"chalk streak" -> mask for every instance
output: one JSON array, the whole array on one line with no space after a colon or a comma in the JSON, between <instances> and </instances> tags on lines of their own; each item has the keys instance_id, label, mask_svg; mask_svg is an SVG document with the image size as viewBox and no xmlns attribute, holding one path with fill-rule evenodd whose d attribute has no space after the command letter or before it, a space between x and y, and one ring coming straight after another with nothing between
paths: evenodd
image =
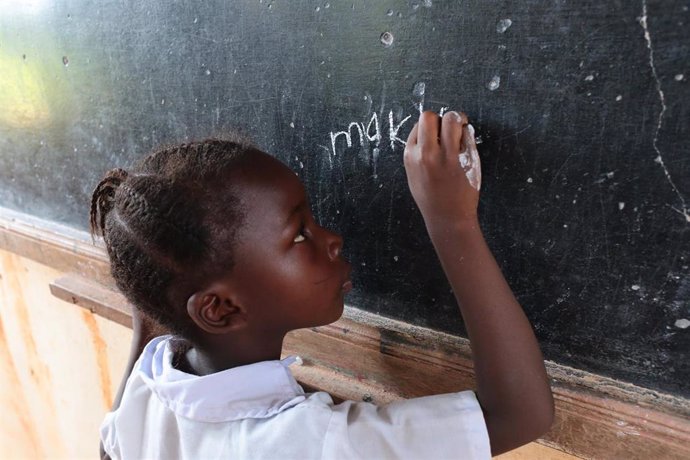
<instances>
[{"instance_id":1,"label":"chalk streak","mask_svg":"<svg viewBox=\"0 0 690 460\"><path fill-rule=\"evenodd\" d=\"M663 119L667 109L665 98L654 62L654 51L647 21L647 0L642 0L642 15L639 21L644 31L644 36L649 53L649 62L656 86L662 108L659 114L654 138L653 139L653 147L658 156L653 160L661 166L668 181L681 202L682 209L671 208L685 217L686 221L690 223L690 212L682 195L675 184L667 168L663 159L662 154L658 146L658 139L663 123Z\"/></svg>"},{"instance_id":2,"label":"chalk streak","mask_svg":"<svg viewBox=\"0 0 690 460\"><path fill-rule=\"evenodd\" d=\"M411 115L409 115L399 122L397 126L394 125L393 116L393 112L392 109L389 113L389 131L390 145L391 149L395 149L395 143L396 141L400 143L405 146L407 142L397 137L398 132L402 126L407 120L411 118Z\"/></svg>"}]
</instances>

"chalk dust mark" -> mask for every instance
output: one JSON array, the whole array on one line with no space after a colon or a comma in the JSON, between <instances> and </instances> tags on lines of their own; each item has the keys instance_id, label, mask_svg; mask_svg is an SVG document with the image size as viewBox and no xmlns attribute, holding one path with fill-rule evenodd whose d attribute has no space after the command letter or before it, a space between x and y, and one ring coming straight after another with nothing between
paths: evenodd
<instances>
[{"instance_id":1,"label":"chalk dust mark","mask_svg":"<svg viewBox=\"0 0 690 460\"><path fill-rule=\"evenodd\" d=\"M487 87L490 91L494 91L500 87L501 80L500 76L496 75L491 79L491 81L487 83Z\"/></svg>"},{"instance_id":2,"label":"chalk dust mark","mask_svg":"<svg viewBox=\"0 0 690 460\"><path fill-rule=\"evenodd\" d=\"M671 208L685 217L686 221L690 223L690 213L684 198L675 184L664 162L662 154L658 146L658 139L663 123L663 119L667 109L665 98L654 62L654 51L647 21L647 0L642 0L642 15L639 21L644 31L644 36L649 53L649 64L656 83L656 87L662 108L659 114L654 138L653 139L653 147L658 156L653 160L661 166L668 181L681 202L682 209Z\"/></svg>"},{"instance_id":3,"label":"chalk dust mark","mask_svg":"<svg viewBox=\"0 0 690 460\"><path fill-rule=\"evenodd\" d=\"M506 18L501 20L497 23L496 30L499 33L504 33L510 28L512 24L512 20L510 18Z\"/></svg>"},{"instance_id":4,"label":"chalk dust mark","mask_svg":"<svg viewBox=\"0 0 690 460\"><path fill-rule=\"evenodd\" d=\"M413 91L413 95L418 101L418 110L421 116L423 110L425 94L425 82L419 82L414 85Z\"/></svg>"}]
</instances>

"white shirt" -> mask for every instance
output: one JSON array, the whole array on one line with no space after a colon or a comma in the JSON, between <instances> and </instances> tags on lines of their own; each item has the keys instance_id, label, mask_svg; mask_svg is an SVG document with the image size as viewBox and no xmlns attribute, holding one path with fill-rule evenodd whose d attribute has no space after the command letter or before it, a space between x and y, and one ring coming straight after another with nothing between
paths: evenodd
<instances>
[{"instance_id":1,"label":"white shirt","mask_svg":"<svg viewBox=\"0 0 690 460\"><path fill-rule=\"evenodd\" d=\"M487 459L491 457L488 436L481 409L472 391L410 399L379 407L371 403L347 401L336 405L328 394L323 392L305 394L288 369L290 360L260 362L204 376L191 375L173 368L172 336L155 338L147 345L129 377L120 407L107 415L101 427L101 438L105 449L113 459L201 459L222 458L245 459L446 459Z\"/></svg>"}]
</instances>

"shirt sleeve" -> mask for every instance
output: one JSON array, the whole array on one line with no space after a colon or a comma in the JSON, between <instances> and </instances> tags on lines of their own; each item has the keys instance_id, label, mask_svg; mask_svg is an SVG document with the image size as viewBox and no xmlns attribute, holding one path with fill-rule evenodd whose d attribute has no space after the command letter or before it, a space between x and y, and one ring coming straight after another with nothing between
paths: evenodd
<instances>
[{"instance_id":1,"label":"shirt sleeve","mask_svg":"<svg viewBox=\"0 0 690 460\"><path fill-rule=\"evenodd\" d=\"M117 439L115 429L115 422L116 412L108 412L105 417L100 427L100 436L101 442L105 451L112 460L120 460L120 455L117 443Z\"/></svg>"},{"instance_id":2,"label":"shirt sleeve","mask_svg":"<svg viewBox=\"0 0 690 460\"><path fill-rule=\"evenodd\" d=\"M324 445L323 458L402 459L432 458L437 459L490 459L491 455L488 435L482 411L473 391L430 396L401 401L379 407L369 403L348 401L333 406L333 413Z\"/></svg>"}]
</instances>

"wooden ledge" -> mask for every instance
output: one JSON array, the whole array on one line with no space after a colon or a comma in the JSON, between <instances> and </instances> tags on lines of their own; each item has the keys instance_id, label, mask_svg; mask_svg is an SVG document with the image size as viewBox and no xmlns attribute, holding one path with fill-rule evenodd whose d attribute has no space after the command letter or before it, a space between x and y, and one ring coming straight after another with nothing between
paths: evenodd
<instances>
[{"instance_id":1,"label":"wooden ledge","mask_svg":"<svg viewBox=\"0 0 690 460\"><path fill-rule=\"evenodd\" d=\"M86 280L78 276L70 275L58 279L51 283L49 287L52 294L56 297L68 302L82 307L102 317L106 318L131 329L132 327L131 306L126 300L122 294L118 292L91 281Z\"/></svg>"},{"instance_id":2,"label":"wooden ledge","mask_svg":"<svg viewBox=\"0 0 690 460\"><path fill-rule=\"evenodd\" d=\"M286 339L284 352L302 356L305 365L291 368L299 381L307 387L327 391L337 398L385 403L399 399L474 388L474 377L469 344L465 339L385 318L347 306L344 317L331 325L291 332ZM538 442L584 458L657 459L690 459L690 400L684 399L553 363L546 362L556 402L556 420L551 431ZM70 230L65 232L48 223L44 226L36 220L23 220L20 215L0 209L0 247L67 273L51 284L51 292L58 297L126 326L131 326L130 309L123 296L114 289L103 248L92 245L86 233Z\"/></svg>"},{"instance_id":3,"label":"wooden ledge","mask_svg":"<svg viewBox=\"0 0 690 460\"><path fill-rule=\"evenodd\" d=\"M43 220L0 207L0 249L5 250L30 259L64 272L80 274L86 278L95 280L104 285L114 287L114 282L110 274L108 258L104 247L100 242L94 243L86 232L78 231L66 226Z\"/></svg>"}]
</instances>

